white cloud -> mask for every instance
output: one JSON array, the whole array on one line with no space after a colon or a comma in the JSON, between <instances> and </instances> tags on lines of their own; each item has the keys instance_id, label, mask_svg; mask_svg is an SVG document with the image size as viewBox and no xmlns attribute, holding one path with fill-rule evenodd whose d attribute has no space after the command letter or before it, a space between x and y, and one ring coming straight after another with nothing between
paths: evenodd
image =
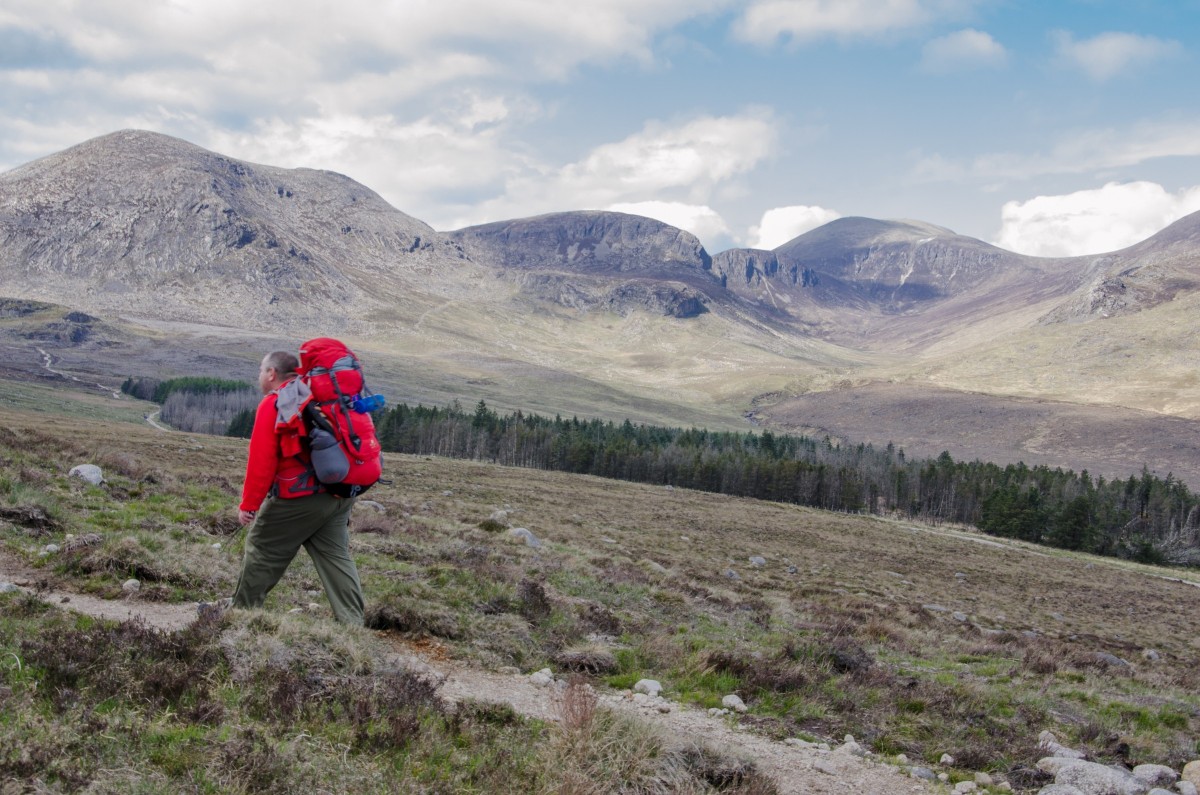
<instances>
[{"instance_id":1,"label":"white cloud","mask_svg":"<svg viewBox=\"0 0 1200 795\"><path fill-rule=\"evenodd\" d=\"M728 226L719 214L706 205L691 205L678 202L646 201L640 202L614 204L605 209L614 212L619 212L648 217L690 232L702 241L712 241L720 236L729 234Z\"/></svg>"},{"instance_id":2,"label":"white cloud","mask_svg":"<svg viewBox=\"0 0 1200 795\"><path fill-rule=\"evenodd\" d=\"M652 201L704 205L718 187L756 167L774 152L777 140L776 124L768 112L752 109L740 115L699 117L673 126L651 121L639 132L617 142L600 145L578 161L557 167L527 164L520 173L509 180L502 195L471 208L470 214L455 220L456 226L562 210L610 208L615 205Z\"/></svg>"},{"instance_id":3,"label":"white cloud","mask_svg":"<svg viewBox=\"0 0 1200 795\"><path fill-rule=\"evenodd\" d=\"M968 28L930 41L923 48L921 68L927 72L942 73L955 71L965 68L1002 66L1007 61L1007 50L988 33Z\"/></svg>"},{"instance_id":4,"label":"white cloud","mask_svg":"<svg viewBox=\"0 0 1200 795\"><path fill-rule=\"evenodd\" d=\"M1133 66L1175 56L1183 52L1179 42L1150 36L1116 32L1104 33L1087 40L1077 41L1068 33L1059 31L1056 35L1058 55L1066 62L1083 71L1093 79L1099 81L1107 80L1124 72Z\"/></svg>"},{"instance_id":5,"label":"white cloud","mask_svg":"<svg viewBox=\"0 0 1200 795\"><path fill-rule=\"evenodd\" d=\"M827 36L844 37L871 36L921 26L947 16L953 17L973 5L973 0L753 0L734 26L734 35L742 40L758 44L773 44L781 37L789 37L796 42Z\"/></svg>"},{"instance_id":6,"label":"white cloud","mask_svg":"<svg viewBox=\"0 0 1200 795\"><path fill-rule=\"evenodd\" d=\"M1200 156L1200 121L1163 123L1146 122L1124 129L1109 128L1068 132L1047 152L1024 153L996 152L982 154L969 161L936 154L928 155L916 163L913 170L913 178L936 181L954 181L966 179L1026 179L1050 174L1087 173L1100 170L1133 166L1156 158Z\"/></svg>"},{"instance_id":7,"label":"white cloud","mask_svg":"<svg viewBox=\"0 0 1200 795\"><path fill-rule=\"evenodd\" d=\"M759 225L750 229L751 248L774 249L802 234L839 218L841 214L835 211L817 206L806 206L801 205L776 208L766 211L763 215Z\"/></svg>"},{"instance_id":8,"label":"white cloud","mask_svg":"<svg viewBox=\"0 0 1200 795\"><path fill-rule=\"evenodd\" d=\"M436 210L444 204L435 197L443 194L500 190L508 176L529 166L527 159L507 148L504 136L508 107L502 99L467 95L458 102L448 101L444 113L404 122L390 115L369 116L341 115L308 118L295 121L278 118L263 122L247 133L212 129L208 135L215 150L255 162L291 167L323 168L343 173L373 189L399 209L434 225L449 220Z\"/></svg>"},{"instance_id":9,"label":"white cloud","mask_svg":"<svg viewBox=\"0 0 1200 795\"><path fill-rule=\"evenodd\" d=\"M994 244L1015 252L1039 256L1071 256L1101 253L1120 249L1144 240L1183 216L1200 210L1200 185L1171 194L1157 183L1143 182L1109 183L1101 188L1057 196L1040 196L1024 201L1008 201L1001 210L1002 227Z\"/></svg>"}]
</instances>

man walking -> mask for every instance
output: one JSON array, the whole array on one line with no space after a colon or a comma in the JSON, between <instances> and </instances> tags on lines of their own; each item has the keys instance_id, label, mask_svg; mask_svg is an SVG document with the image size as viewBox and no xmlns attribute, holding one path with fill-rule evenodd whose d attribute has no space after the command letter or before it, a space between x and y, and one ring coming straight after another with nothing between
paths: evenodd
<instances>
[{"instance_id":1,"label":"man walking","mask_svg":"<svg viewBox=\"0 0 1200 795\"><path fill-rule=\"evenodd\" d=\"M276 350L262 360L258 381L264 395L256 411L239 514L241 525L250 525L246 538L244 560L232 603L235 608L259 608L303 545L313 562L338 622L362 625L364 604L357 568L349 552L348 519L355 499L334 496L323 489L313 472L306 447L300 443L298 410L307 394L307 386L297 379L298 359L290 353Z\"/></svg>"}]
</instances>

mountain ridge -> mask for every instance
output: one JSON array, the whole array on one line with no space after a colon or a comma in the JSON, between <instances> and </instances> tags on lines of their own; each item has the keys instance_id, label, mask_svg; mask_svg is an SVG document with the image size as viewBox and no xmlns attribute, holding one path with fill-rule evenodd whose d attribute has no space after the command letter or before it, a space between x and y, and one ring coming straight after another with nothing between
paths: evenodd
<instances>
[{"instance_id":1,"label":"mountain ridge","mask_svg":"<svg viewBox=\"0 0 1200 795\"><path fill-rule=\"evenodd\" d=\"M390 205L373 191L338 173L246 163L155 132L115 132L0 174L0 296L54 302L105 320L133 318L181 353L154 360L175 368L199 340L242 332L223 349L221 363L237 360L246 341L338 333L377 353L394 383L419 400L478 400L481 390L492 404L665 421L742 424L748 411L803 426L786 401L880 384L1113 406L1200 417L1200 360L1190 352L1198 324L1190 307L1200 306L1200 212L1120 251L1076 258L1030 258L922 221L842 218L769 250L731 249L711 255L692 234L653 219L601 211L560 212L442 232ZM910 399L896 389L872 388L872 406ZM862 421L847 416L828 432L849 438ZM16 333L13 351L39 333L58 341L53 328ZM114 346L87 348L92 356L120 349Z\"/></svg>"}]
</instances>

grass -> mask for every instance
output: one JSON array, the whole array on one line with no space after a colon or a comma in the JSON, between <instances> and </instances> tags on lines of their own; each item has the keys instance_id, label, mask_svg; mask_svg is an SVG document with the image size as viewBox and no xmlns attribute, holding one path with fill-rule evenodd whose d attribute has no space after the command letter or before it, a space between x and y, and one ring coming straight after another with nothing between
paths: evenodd
<instances>
[{"instance_id":1,"label":"grass","mask_svg":"<svg viewBox=\"0 0 1200 795\"><path fill-rule=\"evenodd\" d=\"M439 459L388 455L389 486L378 486L354 512L351 542L365 588L370 630L350 630L331 623L327 608L292 616L287 610L324 601L314 567L301 555L259 613L235 612L177 635L63 615L17 594L0 597L0 726L3 776L73 791L268 791L334 789L379 791L381 777L430 792L483 792L512 780L530 781L530 792L598 792L622 775L632 792L656 792L649 780L673 781L674 791L767 792L770 784L703 749L679 747L601 710L580 728L525 720L489 703L448 708L427 684L398 676L382 664L397 637L433 638L452 655L484 666L576 672L598 686L629 687L640 678L659 679L670 697L709 708L737 692L749 713L732 718L771 736L837 740L848 732L877 752L932 764L949 752L964 771L989 770L1035 790L1036 735L1045 728L1104 762L1182 764L1195 756L1200 713L1195 655L1197 575L986 540L962 528L937 527L590 478ZM233 518L244 458L244 441L159 432L68 415L49 423L40 415L13 409L0 422L0 545L53 585L115 597L129 575L144 580L136 599L187 602L227 595L237 574L242 536ZM493 515L500 510L545 542L536 550L509 536ZM100 462L108 482L96 488L65 476L71 465ZM65 551L42 557L49 542ZM1132 664L1104 662L1101 651Z\"/></svg>"}]
</instances>

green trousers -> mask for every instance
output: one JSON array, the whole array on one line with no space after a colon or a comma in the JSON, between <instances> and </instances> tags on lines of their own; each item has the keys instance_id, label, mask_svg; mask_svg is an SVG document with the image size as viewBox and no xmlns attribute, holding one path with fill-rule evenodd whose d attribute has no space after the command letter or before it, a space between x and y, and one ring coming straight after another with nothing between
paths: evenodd
<instances>
[{"instance_id":1,"label":"green trousers","mask_svg":"<svg viewBox=\"0 0 1200 795\"><path fill-rule=\"evenodd\" d=\"M338 498L324 493L295 499L266 498L247 534L242 569L232 601L233 606L241 608L260 608L264 603L267 595L280 579L302 545L314 563L337 620L345 623L363 625L364 600L356 566L349 552L348 520L355 499Z\"/></svg>"}]
</instances>

